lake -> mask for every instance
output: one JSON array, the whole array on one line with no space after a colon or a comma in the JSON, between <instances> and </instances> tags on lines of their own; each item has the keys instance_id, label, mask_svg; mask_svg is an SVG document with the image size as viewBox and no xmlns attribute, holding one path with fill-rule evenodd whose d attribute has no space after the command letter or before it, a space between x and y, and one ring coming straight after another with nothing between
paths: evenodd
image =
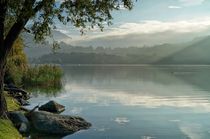
<instances>
[{"instance_id":1,"label":"lake","mask_svg":"<svg viewBox=\"0 0 210 139\"><path fill-rule=\"evenodd\" d=\"M113 66L109 65L101 66L83 66L63 66L64 71L63 84L63 88L60 92L52 94L46 94L43 92L34 92L33 97L30 101L32 107L40 103L40 105L45 103L50 100L54 100L61 104L66 106L66 110L62 114L82 116L93 125L89 130L81 131L69 136L64 137L64 139L150 139L209 139L210 135L210 66L158 66L134 65L128 66L124 65L118 66L120 65Z\"/></svg>"}]
</instances>

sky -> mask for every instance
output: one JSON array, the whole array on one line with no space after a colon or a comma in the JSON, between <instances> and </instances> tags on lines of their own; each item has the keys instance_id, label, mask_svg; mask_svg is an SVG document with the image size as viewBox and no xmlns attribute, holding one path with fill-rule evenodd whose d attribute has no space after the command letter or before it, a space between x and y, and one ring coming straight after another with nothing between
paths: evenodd
<instances>
[{"instance_id":1,"label":"sky","mask_svg":"<svg viewBox=\"0 0 210 139\"><path fill-rule=\"evenodd\" d=\"M134 2L134 8L130 11L123 9L123 8L119 11L115 11L112 13L113 17L113 25L108 27L106 26L103 32L96 28L92 30L87 31L85 35L81 36L79 30L73 27L69 26L65 26L57 22L57 30L69 36L69 38L65 38L58 41L63 41L72 45L91 46L116 47L127 47L134 46L141 47L157 45L167 43L178 43L187 42L200 37L210 35L210 0L139 0L136 2Z\"/></svg>"}]
</instances>

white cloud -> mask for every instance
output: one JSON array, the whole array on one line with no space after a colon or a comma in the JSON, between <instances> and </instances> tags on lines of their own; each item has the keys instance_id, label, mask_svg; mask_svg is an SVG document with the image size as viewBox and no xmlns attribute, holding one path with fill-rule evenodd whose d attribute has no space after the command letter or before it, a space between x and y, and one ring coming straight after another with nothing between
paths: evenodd
<instances>
[{"instance_id":1,"label":"white cloud","mask_svg":"<svg viewBox=\"0 0 210 139\"><path fill-rule=\"evenodd\" d=\"M201 17L203 18L198 18L189 20L171 21L165 21L151 20L133 23L121 23L120 25L113 27L109 27L106 31L106 28L104 32L101 32L97 29L88 33L86 36L80 37L82 36L76 37L72 39L66 40L67 43L71 43L73 45L80 45L107 46L121 46L123 47L129 45L137 46L161 44L164 43L169 43L184 42L189 41L196 37L200 36L209 35L210 25L210 18L208 17Z\"/></svg>"},{"instance_id":2,"label":"white cloud","mask_svg":"<svg viewBox=\"0 0 210 139\"><path fill-rule=\"evenodd\" d=\"M149 46L158 44L169 43L180 43L190 41L196 37L205 36L210 34L210 18L205 16L206 17L202 17L186 20L168 21L148 20L137 22L124 22L118 23L113 26L106 27L102 33L99 28L97 28L90 30L83 36L79 33L78 29L72 28L65 26L59 26L58 29L61 32L71 37L71 39L63 39L61 40L72 45L93 46L101 46L124 47L133 46L145 46L143 45Z\"/></svg>"},{"instance_id":3,"label":"white cloud","mask_svg":"<svg viewBox=\"0 0 210 139\"><path fill-rule=\"evenodd\" d=\"M172 6L168 6L169 9L179 9L183 7L178 6L170 5Z\"/></svg>"},{"instance_id":4,"label":"white cloud","mask_svg":"<svg viewBox=\"0 0 210 139\"><path fill-rule=\"evenodd\" d=\"M154 20L147 21L136 23L125 23L116 28L112 31L106 34L107 35L123 35L132 33L145 34L151 34L161 32L170 31L179 33L194 32L200 32L205 30L209 28L210 26L210 20L208 17L207 19L203 19L199 20L199 19L190 20L186 20L171 22L156 21Z\"/></svg>"},{"instance_id":5,"label":"white cloud","mask_svg":"<svg viewBox=\"0 0 210 139\"><path fill-rule=\"evenodd\" d=\"M180 3L184 6L191 6L198 5L202 4L205 0L179 0Z\"/></svg>"},{"instance_id":6,"label":"white cloud","mask_svg":"<svg viewBox=\"0 0 210 139\"><path fill-rule=\"evenodd\" d=\"M162 32L170 31L179 33L194 32L200 32L205 31L205 30L210 28L210 18L203 18L201 19L185 20L170 22L166 22L155 20L150 20L137 23L124 23L119 26L114 28L110 31L109 32L105 32L97 36L93 36L95 37L108 36L116 36L129 34L133 33L132 34L136 33L139 34L152 34Z\"/></svg>"},{"instance_id":7,"label":"white cloud","mask_svg":"<svg viewBox=\"0 0 210 139\"><path fill-rule=\"evenodd\" d=\"M178 5L169 5L168 8L171 9L180 9L184 7L193 6L200 5L206 0L179 0L180 4Z\"/></svg>"}]
</instances>

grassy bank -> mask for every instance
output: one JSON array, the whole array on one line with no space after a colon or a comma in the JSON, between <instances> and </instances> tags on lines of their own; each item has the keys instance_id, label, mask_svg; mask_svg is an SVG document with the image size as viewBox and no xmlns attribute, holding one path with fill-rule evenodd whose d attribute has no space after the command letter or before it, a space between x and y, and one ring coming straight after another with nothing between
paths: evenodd
<instances>
[{"instance_id":1,"label":"grassy bank","mask_svg":"<svg viewBox=\"0 0 210 139\"><path fill-rule=\"evenodd\" d=\"M0 119L0 139L23 139L23 137L21 135L13 125L11 121L10 120ZM14 111L19 109L20 107L20 106L15 99L11 97L5 92L5 95L8 108L8 111Z\"/></svg>"},{"instance_id":2,"label":"grassy bank","mask_svg":"<svg viewBox=\"0 0 210 139\"><path fill-rule=\"evenodd\" d=\"M2 119L0 119L0 139L23 139L23 138L17 130L13 125L11 121Z\"/></svg>"},{"instance_id":3,"label":"grassy bank","mask_svg":"<svg viewBox=\"0 0 210 139\"><path fill-rule=\"evenodd\" d=\"M5 94L7 105L8 111L15 111L20 109L20 105L18 104L17 99L16 101L13 97L9 96L6 92Z\"/></svg>"}]
</instances>

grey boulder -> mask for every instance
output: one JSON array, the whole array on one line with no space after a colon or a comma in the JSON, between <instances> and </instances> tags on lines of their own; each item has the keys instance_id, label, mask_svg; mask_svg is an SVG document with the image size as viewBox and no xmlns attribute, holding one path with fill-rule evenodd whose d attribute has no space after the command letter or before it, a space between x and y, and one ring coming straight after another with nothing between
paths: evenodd
<instances>
[{"instance_id":1,"label":"grey boulder","mask_svg":"<svg viewBox=\"0 0 210 139\"><path fill-rule=\"evenodd\" d=\"M52 134L63 135L72 134L80 130L88 129L88 128L92 125L83 119L84 118L70 116L54 114L52 113L41 111L37 111L30 114L30 118L32 125L37 131L48 134Z\"/></svg>"},{"instance_id":2,"label":"grey boulder","mask_svg":"<svg viewBox=\"0 0 210 139\"><path fill-rule=\"evenodd\" d=\"M22 133L26 133L25 134L29 133L30 128L30 124L28 120L22 112L17 111L15 112L10 112L8 116L9 116L10 119L18 130Z\"/></svg>"}]
</instances>

